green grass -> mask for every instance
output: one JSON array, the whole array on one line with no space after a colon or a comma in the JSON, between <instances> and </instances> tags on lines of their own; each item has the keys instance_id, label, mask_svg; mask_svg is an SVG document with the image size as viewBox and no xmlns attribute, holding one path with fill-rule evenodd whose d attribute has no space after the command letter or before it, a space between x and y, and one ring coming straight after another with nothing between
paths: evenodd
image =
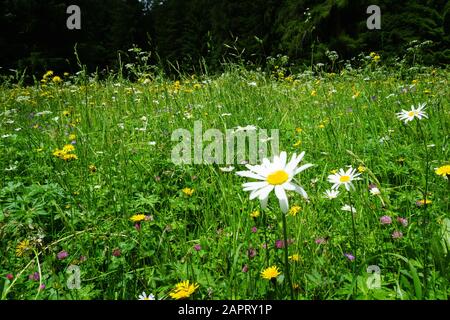
<instances>
[{"instance_id":1,"label":"green grass","mask_svg":"<svg viewBox=\"0 0 450 320\"><path fill-rule=\"evenodd\" d=\"M449 164L449 70L423 68L406 77L395 71L379 68L348 70L340 74L310 73L295 74L286 79L233 67L222 75L179 79L180 85L163 77L156 77L150 82L131 83L116 76L102 82L91 77L85 86L83 75L66 77L63 83L23 87L5 83L0 89L0 161L1 165L0 200L0 292L3 299L136 299L143 290L165 300L176 283L186 280L200 284L191 299L290 299L290 293L284 273L284 250L275 248L275 240L283 239L282 218L276 197L272 193L267 211L257 218L250 218L250 212L260 209L258 200L250 201L240 185L250 179L238 177L235 172L246 168L235 163L235 171L227 173L220 170L224 165L174 165L170 158L172 148L171 133L179 127L193 131L194 121L201 120L204 129L216 128L222 131L238 126L254 125L264 129L280 129L280 149L292 153L306 151L304 162L316 165L298 176L310 199L308 203L295 193L289 193L289 205L302 207L296 216L286 216L290 256L297 253L301 260L289 262L295 299L448 299L450 292L449 180L435 174L434 168ZM352 204L356 208L355 221L357 252L354 252L351 214L340 209L350 200L343 189L336 200L325 199L322 194L332 185L326 180L331 171L348 165L366 168L351 195ZM415 120L407 125L397 119L396 112L426 102L429 119ZM53 152L70 143L69 134L75 134L77 160L65 161L54 156ZM71 290L66 286L70 275L65 271L72 263L81 269L81 288ZM277 265L283 274L272 282L261 278L261 270ZM371 264L380 267L381 287L369 289L374 276L366 271ZM139 213L153 216L153 220L143 221L138 231L129 217ZM28 238L31 248L21 256L16 255L16 246ZM415 202L424 198L425 187L432 204L418 207ZM382 194L376 197L369 193L368 184L377 184ZM385 215L392 217L392 225L382 225L379 218ZM68 252L68 258L58 260L56 254L63 250ZM186 187L194 189L192 196L185 195L181 190ZM407 218L408 226L401 226L396 217ZM403 238L392 239L395 230L402 231ZM356 263L346 258L345 253L357 255ZM28 279L35 272L40 273L40 281ZM251 259L247 253L251 247L258 253ZM316 244L318 238L326 238L326 243ZM135 129L144 128L144 115L147 120L146 131ZM267 236L268 252L262 247ZM114 249L120 249L120 256L113 256ZM201 245L201 251L193 250L196 243ZM12 280L5 279L8 273L15 275ZM47 287L38 291L40 282ZM44 110L52 113L36 115ZM249 272L241 271L246 264Z\"/></svg>"}]
</instances>

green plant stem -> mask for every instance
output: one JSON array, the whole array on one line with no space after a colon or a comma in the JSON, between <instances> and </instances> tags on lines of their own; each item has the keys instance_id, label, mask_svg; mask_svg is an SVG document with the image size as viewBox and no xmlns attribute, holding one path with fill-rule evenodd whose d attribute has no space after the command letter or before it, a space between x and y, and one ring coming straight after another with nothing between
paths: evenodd
<instances>
[{"instance_id":1,"label":"green plant stem","mask_svg":"<svg viewBox=\"0 0 450 320\"><path fill-rule=\"evenodd\" d=\"M269 261L270 257L269 256L269 252L267 238L267 223L266 214L263 210L263 215L264 233L264 239L266 247L265 249L266 261L266 266L269 266Z\"/></svg>"},{"instance_id":2,"label":"green plant stem","mask_svg":"<svg viewBox=\"0 0 450 320\"><path fill-rule=\"evenodd\" d=\"M425 154L425 169L424 167L425 175L425 189L423 192L423 201L424 199L423 208L423 215L422 219L423 229L425 248L424 265L423 264L424 272L424 297L427 293L428 281L428 266L427 266L429 251L429 238L428 232L429 230L428 225L430 222L429 212L427 209L428 205L427 204L429 167L429 154L427 144L427 140L420 124L419 119L417 122L418 129L420 133L423 143Z\"/></svg>"},{"instance_id":3,"label":"green plant stem","mask_svg":"<svg viewBox=\"0 0 450 320\"><path fill-rule=\"evenodd\" d=\"M357 252L356 235L356 231L354 215L352 208L353 208L352 203L351 194L349 190L348 194L349 196L350 208L350 212L352 219L352 230L353 236L352 247L354 258L355 258L353 262L353 284L354 282L353 290L354 290L353 294L356 295L357 291L356 267L357 261Z\"/></svg>"},{"instance_id":4,"label":"green plant stem","mask_svg":"<svg viewBox=\"0 0 450 320\"><path fill-rule=\"evenodd\" d=\"M285 213L282 213L283 230L284 242L284 250L285 266L285 270L287 281L288 284L290 288L290 292L291 300L295 299L294 298L294 295L293 288L290 276L290 271L288 257L288 251L287 232L287 228L286 217Z\"/></svg>"},{"instance_id":5,"label":"green plant stem","mask_svg":"<svg viewBox=\"0 0 450 320\"><path fill-rule=\"evenodd\" d=\"M35 255L36 260L38 268L39 278L39 286L36 294L35 299L36 300L40 293L42 284L42 274L39 259L39 255L36 250L33 250L33 251Z\"/></svg>"}]
</instances>

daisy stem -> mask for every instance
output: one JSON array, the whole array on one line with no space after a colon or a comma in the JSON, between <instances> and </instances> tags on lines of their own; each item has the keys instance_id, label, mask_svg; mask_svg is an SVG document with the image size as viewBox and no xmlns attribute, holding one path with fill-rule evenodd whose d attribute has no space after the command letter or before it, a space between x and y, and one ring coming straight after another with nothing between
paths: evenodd
<instances>
[{"instance_id":1,"label":"daisy stem","mask_svg":"<svg viewBox=\"0 0 450 320\"><path fill-rule=\"evenodd\" d=\"M425 155L425 189L423 193L423 198L424 202L423 207L423 211L424 211L422 219L424 236L425 243L424 272L424 294L426 295L427 291L428 269L427 263L428 259L429 244L428 239L429 239L428 230L428 225L430 222L429 212L427 210L428 180L429 155L426 138L419 121L417 121L417 125L424 145Z\"/></svg>"},{"instance_id":2,"label":"daisy stem","mask_svg":"<svg viewBox=\"0 0 450 320\"><path fill-rule=\"evenodd\" d=\"M264 239L266 247L265 249L266 261L266 265L269 266L269 251L267 239L267 222L266 213L263 211L262 210L263 214L264 232Z\"/></svg>"},{"instance_id":3,"label":"daisy stem","mask_svg":"<svg viewBox=\"0 0 450 320\"><path fill-rule=\"evenodd\" d=\"M356 232L354 215L352 201L350 190L348 193L349 197L350 207L350 211L352 219L352 230L353 236L352 247L354 258L355 258L353 262L353 281L354 287L353 286L354 293L353 291L354 295L355 295L357 291L356 270L357 257L356 236Z\"/></svg>"},{"instance_id":4,"label":"daisy stem","mask_svg":"<svg viewBox=\"0 0 450 320\"><path fill-rule=\"evenodd\" d=\"M283 230L284 242L284 249L285 267L285 271L287 279L287 282L290 288L290 292L291 300L295 299L294 298L294 295L293 288L290 276L290 271L288 257L288 250L287 231L286 214L282 213Z\"/></svg>"}]
</instances>

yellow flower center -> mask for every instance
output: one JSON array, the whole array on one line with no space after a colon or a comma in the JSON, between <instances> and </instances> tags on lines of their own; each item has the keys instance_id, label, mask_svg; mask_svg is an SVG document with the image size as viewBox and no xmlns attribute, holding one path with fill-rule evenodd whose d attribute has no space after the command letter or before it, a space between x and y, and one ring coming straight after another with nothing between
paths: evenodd
<instances>
[{"instance_id":1,"label":"yellow flower center","mask_svg":"<svg viewBox=\"0 0 450 320\"><path fill-rule=\"evenodd\" d=\"M287 173L283 170L280 170L268 175L267 180L268 183L272 185L280 185L284 183L288 180L289 177Z\"/></svg>"},{"instance_id":2,"label":"yellow flower center","mask_svg":"<svg viewBox=\"0 0 450 320\"><path fill-rule=\"evenodd\" d=\"M350 180L350 176L341 176L340 178L340 182L345 183L345 182L349 182Z\"/></svg>"},{"instance_id":3,"label":"yellow flower center","mask_svg":"<svg viewBox=\"0 0 450 320\"><path fill-rule=\"evenodd\" d=\"M409 117L413 117L415 114L415 112L413 111L409 111L408 114Z\"/></svg>"}]
</instances>

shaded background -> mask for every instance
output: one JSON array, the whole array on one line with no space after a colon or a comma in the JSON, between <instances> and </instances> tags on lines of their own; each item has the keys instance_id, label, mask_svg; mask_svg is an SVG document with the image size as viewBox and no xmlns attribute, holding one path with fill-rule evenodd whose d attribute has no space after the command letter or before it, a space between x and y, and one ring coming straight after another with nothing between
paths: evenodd
<instances>
[{"instance_id":1,"label":"shaded background","mask_svg":"<svg viewBox=\"0 0 450 320\"><path fill-rule=\"evenodd\" d=\"M158 1L120 0L75 0L71 1L49 0L1 0L0 5L0 73L6 73L10 69L27 70L27 74L40 75L49 69L61 72L78 70L74 49L75 43L81 61L90 71L103 70L118 70L118 52L123 63L130 59L128 49L136 45L152 53L150 62L170 71L171 64L186 72L196 71L200 63L208 66L209 71L219 71L224 60L237 60L264 66L268 56L287 55L290 61L301 66L326 60L325 50L336 50L341 58L351 58L362 52L378 51L384 60L403 55L411 40L433 40L432 44L426 47L421 63L440 65L447 64L450 60L449 39L450 2L443 0L422 1L410 0L389 1L303 0L162 0ZM366 26L366 9L371 3L381 7L382 19L381 30L368 30ZM81 7L81 30L67 30L67 7L73 3Z\"/></svg>"}]
</instances>

